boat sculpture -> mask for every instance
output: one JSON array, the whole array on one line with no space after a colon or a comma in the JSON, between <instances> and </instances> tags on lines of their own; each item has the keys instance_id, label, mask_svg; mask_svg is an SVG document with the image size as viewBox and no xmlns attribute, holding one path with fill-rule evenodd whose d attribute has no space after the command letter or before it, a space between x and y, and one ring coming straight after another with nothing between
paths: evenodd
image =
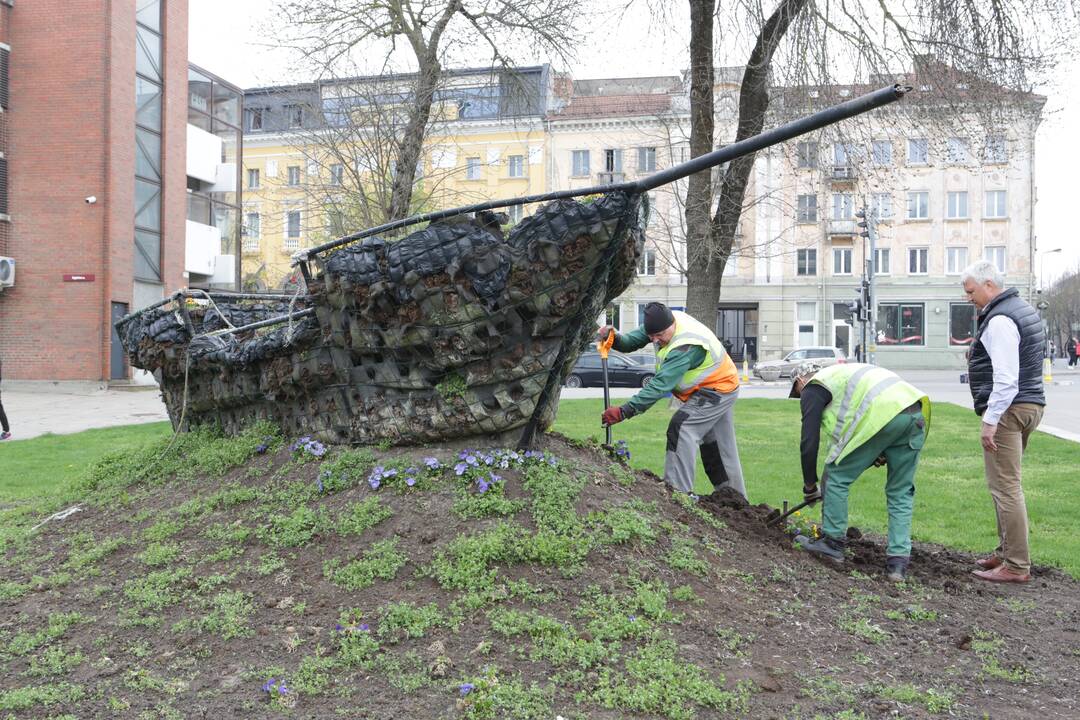
<instances>
[{"instance_id":1,"label":"boat sculpture","mask_svg":"<svg viewBox=\"0 0 1080 720\"><path fill-rule=\"evenodd\" d=\"M893 85L634 182L492 202L418 216L357 233L302 252L294 258L305 280L295 294L254 294L184 290L121 319L115 326L132 365L155 373L174 428L182 430L212 423L233 435L259 418L274 421L290 436L308 435L326 442L414 444L509 433L523 447L554 420L561 385L595 332L597 316L632 282L644 242L648 190L900 98L908 89ZM495 208L547 201L504 236ZM401 239L387 240L393 232L427 222Z\"/></svg>"}]
</instances>

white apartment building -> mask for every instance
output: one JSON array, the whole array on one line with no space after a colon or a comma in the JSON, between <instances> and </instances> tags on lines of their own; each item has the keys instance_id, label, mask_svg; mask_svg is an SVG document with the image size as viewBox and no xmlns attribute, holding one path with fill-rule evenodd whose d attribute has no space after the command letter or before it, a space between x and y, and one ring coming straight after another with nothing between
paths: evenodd
<instances>
[{"instance_id":1,"label":"white apartment building","mask_svg":"<svg viewBox=\"0 0 1080 720\"><path fill-rule=\"evenodd\" d=\"M996 263L1025 297L1033 290L1034 139L1044 98L1014 94L1009 110L989 122L973 110L950 123L940 121L947 114L919 97L918 77L912 79L916 89L902 107L888 107L758 154L747 196L747 205L718 303L714 327L736 359L769 360L806 345L833 345L853 356L860 341L846 306L855 296L868 255L854 213L864 205L880 215L875 271L877 305L876 362L891 368L962 368L974 327L974 309L963 297L958 275L967 264L983 257ZM687 91L679 77L577 81L571 103L548 119L552 190L632 177L686 159L689 128ZM626 330L638 326L643 305L655 299L682 308L686 295L683 267L681 185L655 192L646 250L637 281L609 310L606 319ZM789 117L804 115L875 88L870 87L776 88L773 104ZM716 94L718 142L733 136L740 69L719 68Z\"/></svg>"}]
</instances>

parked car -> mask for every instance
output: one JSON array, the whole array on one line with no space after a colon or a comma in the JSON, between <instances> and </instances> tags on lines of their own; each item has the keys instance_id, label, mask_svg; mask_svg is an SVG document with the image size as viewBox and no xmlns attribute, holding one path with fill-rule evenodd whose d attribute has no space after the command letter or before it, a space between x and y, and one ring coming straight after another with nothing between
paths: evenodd
<instances>
[{"instance_id":1,"label":"parked car","mask_svg":"<svg viewBox=\"0 0 1080 720\"><path fill-rule=\"evenodd\" d=\"M645 387L656 373L654 364L639 362L636 358L611 350L608 359L608 372L609 386L638 387ZM572 388L603 386L603 375L600 355L596 352L585 352L580 356L571 373L565 380L565 386Z\"/></svg>"},{"instance_id":2,"label":"parked car","mask_svg":"<svg viewBox=\"0 0 1080 720\"><path fill-rule=\"evenodd\" d=\"M847 362L847 358L838 348L821 346L823 347L806 347L791 351L783 359L758 362L753 367L753 374L757 377L762 377L762 369L780 369L780 377L790 377L793 370L806 360L813 360L824 366Z\"/></svg>"}]
</instances>

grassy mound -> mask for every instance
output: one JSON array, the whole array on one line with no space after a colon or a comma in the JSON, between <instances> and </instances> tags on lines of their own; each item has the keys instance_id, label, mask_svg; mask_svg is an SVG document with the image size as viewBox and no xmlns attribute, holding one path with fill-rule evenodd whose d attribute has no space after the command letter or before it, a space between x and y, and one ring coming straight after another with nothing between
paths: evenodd
<instances>
[{"instance_id":1,"label":"grassy mound","mask_svg":"<svg viewBox=\"0 0 1080 720\"><path fill-rule=\"evenodd\" d=\"M635 472L598 448L549 435L534 452L445 446L416 449L332 449L306 439L288 442L264 425L230 440L202 431L107 456L93 466L71 492L76 512L47 521L20 508L4 510L0 572L0 717L588 718L827 717L1077 715L1078 584L1056 571L1043 571L1028 587L985 587L969 579L970 559L941 548L918 547L913 580L898 587L882 581L880 544L870 538L856 543L846 572L823 567L793 548L786 535L763 528L764 508L727 507L671 495L653 475Z\"/></svg>"}]
</instances>

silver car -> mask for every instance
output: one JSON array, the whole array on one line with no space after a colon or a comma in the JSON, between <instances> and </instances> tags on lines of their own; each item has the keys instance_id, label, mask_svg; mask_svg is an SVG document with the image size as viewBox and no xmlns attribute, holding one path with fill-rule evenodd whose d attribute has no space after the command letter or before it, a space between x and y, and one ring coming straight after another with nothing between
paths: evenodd
<instances>
[{"instance_id":1,"label":"silver car","mask_svg":"<svg viewBox=\"0 0 1080 720\"><path fill-rule=\"evenodd\" d=\"M783 359L758 362L753 366L753 373L757 378L762 378L762 370L773 369L780 369L780 377L790 377L793 370L806 360L813 360L824 366L847 362L847 359L840 349L833 347L822 346L818 347L806 347L791 351Z\"/></svg>"}]
</instances>

